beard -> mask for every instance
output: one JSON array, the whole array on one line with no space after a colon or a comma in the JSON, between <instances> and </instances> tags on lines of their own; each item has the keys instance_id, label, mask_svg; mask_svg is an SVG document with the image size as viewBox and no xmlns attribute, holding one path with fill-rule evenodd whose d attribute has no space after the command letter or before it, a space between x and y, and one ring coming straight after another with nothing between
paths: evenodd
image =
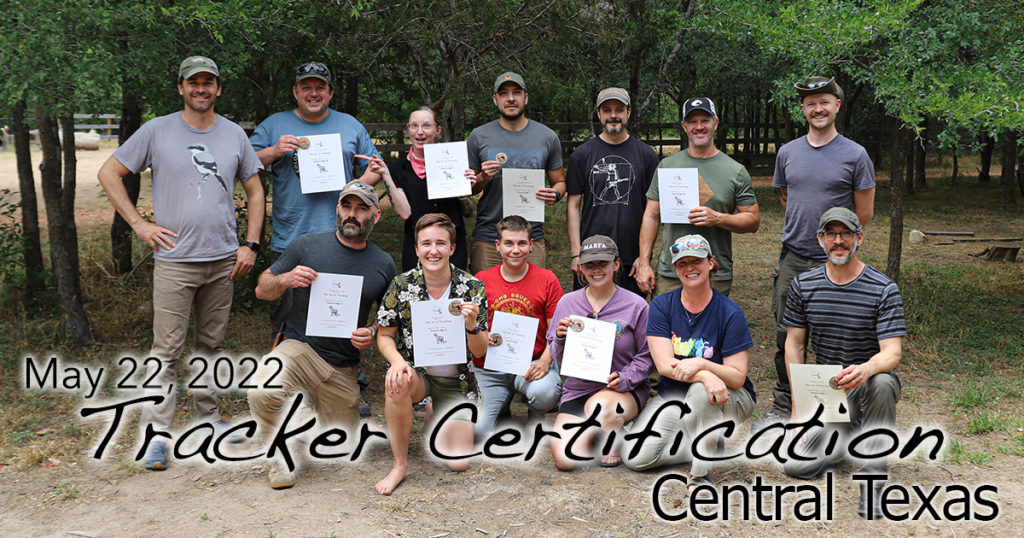
<instances>
[{"instance_id":1,"label":"beard","mask_svg":"<svg viewBox=\"0 0 1024 538\"><path fill-rule=\"evenodd\" d=\"M616 123L604 123L604 129L606 133L612 134L616 134L622 131L625 127L624 122L618 122Z\"/></svg>"},{"instance_id":2,"label":"beard","mask_svg":"<svg viewBox=\"0 0 1024 538\"><path fill-rule=\"evenodd\" d=\"M853 256L856 252L858 247L855 240L853 244L850 248L848 253L844 256L834 256L830 253L828 249L825 249L826 254L830 261L835 265L839 266L844 265L850 262Z\"/></svg>"},{"instance_id":3,"label":"beard","mask_svg":"<svg viewBox=\"0 0 1024 538\"><path fill-rule=\"evenodd\" d=\"M522 117L524 113L524 108L520 108L516 114L507 114L502 108L500 114L503 118L509 121L515 121Z\"/></svg>"},{"instance_id":4,"label":"beard","mask_svg":"<svg viewBox=\"0 0 1024 538\"><path fill-rule=\"evenodd\" d=\"M356 240L363 241L367 239L371 232L374 226L373 218L372 216L361 222L353 216L343 220L339 215L337 218L337 228L342 237L349 240Z\"/></svg>"}]
</instances>

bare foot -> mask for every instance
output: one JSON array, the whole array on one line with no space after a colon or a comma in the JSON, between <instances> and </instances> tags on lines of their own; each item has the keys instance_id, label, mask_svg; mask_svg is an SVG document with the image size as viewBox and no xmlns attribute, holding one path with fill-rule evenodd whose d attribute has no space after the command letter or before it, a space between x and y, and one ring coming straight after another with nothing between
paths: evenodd
<instances>
[{"instance_id":1,"label":"bare foot","mask_svg":"<svg viewBox=\"0 0 1024 538\"><path fill-rule=\"evenodd\" d=\"M403 468L393 467L389 474L375 485L376 492L383 495L390 495L404 479L406 475L406 470Z\"/></svg>"}]
</instances>

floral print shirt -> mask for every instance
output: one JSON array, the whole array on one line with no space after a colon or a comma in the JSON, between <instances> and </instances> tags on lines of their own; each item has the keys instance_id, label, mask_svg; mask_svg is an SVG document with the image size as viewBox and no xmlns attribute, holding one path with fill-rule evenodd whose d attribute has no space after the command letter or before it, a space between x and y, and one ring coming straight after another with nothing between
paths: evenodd
<instances>
[{"instance_id":1,"label":"floral print shirt","mask_svg":"<svg viewBox=\"0 0 1024 538\"><path fill-rule=\"evenodd\" d=\"M413 340L411 302L433 300L428 293L422 268L418 266L395 277L386 291L379 307L377 316L379 325L383 327L398 327L398 334L396 339L397 349L409 363L413 364ZM488 331L487 318L488 314L486 293L484 283L467 272L451 265L452 280L449 297L473 301L479 308L475 327L481 331ZM471 353L467 347L467 361L472 359Z\"/></svg>"}]
</instances>

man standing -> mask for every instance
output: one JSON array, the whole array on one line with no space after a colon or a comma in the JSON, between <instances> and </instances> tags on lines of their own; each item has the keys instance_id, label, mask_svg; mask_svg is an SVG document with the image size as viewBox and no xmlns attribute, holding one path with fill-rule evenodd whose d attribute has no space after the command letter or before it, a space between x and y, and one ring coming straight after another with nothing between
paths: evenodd
<instances>
[{"instance_id":1,"label":"man standing","mask_svg":"<svg viewBox=\"0 0 1024 538\"><path fill-rule=\"evenodd\" d=\"M159 431L169 431L173 423L177 391L172 388L177 379L177 360L184 349L191 309L195 306L196 355L211 360L217 356L226 329L232 301L234 277L249 274L256 260L259 236L264 214L264 194L256 173L263 167L239 126L214 112L214 104L221 91L218 66L208 58L193 55L180 64L177 87L184 100L184 110L148 121L104 163L97 177L116 210L154 250L153 295L153 345L150 354L161 359L153 382L165 398L160 404L144 407L140 423L143 433L151 425ZM155 224L145 220L131 202L120 178L130 172L139 172L151 167ZM220 417L214 390L193 389L195 420L212 420L218 430L228 426ZM247 197L248 223L245 245L238 246L233 197L235 178L241 181ZM146 469L161 470L167 466L165 441L151 442L142 464Z\"/></svg>"},{"instance_id":2,"label":"man standing","mask_svg":"<svg viewBox=\"0 0 1024 538\"><path fill-rule=\"evenodd\" d=\"M352 116L329 108L334 93L329 69L322 62L308 62L296 68L295 83L292 89L297 105L294 109L273 114L257 126L249 140L264 166L269 168L273 176L273 233L270 246L275 258L281 254L292 240L302 234L335 230L335 209L340 191L332 191L303 194L300 182L297 151L300 147L300 137L313 135L340 134L347 181L354 181L355 155L380 156L363 125ZM291 308L291 292L287 291L272 305L271 322L273 333L279 334ZM372 186L380 179L380 174L365 172L358 180Z\"/></svg>"},{"instance_id":3,"label":"man standing","mask_svg":"<svg viewBox=\"0 0 1024 538\"><path fill-rule=\"evenodd\" d=\"M647 203L640 235L639 257L635 266L635 277L641 290L657 296L682 286L671 262L673 255L670 249L676 238L694 234L702 235L711 244L717 266L712 278L712 287L728 297L733 280L732 233L755 233L760 225L759 209L748 171L739 163L716 148L714 138L719 122L714 104L708 97L694 97L684 102L684 117L681 125L688 139L687 149L662 160L658 168L697 168L701 205L692 208L688 215L691 224L669 223L664 224L662 248L657 261L657 275L650 265L652 251L660 221L659 181L653 180L647 194Z\"/></svg>"},{"instance_id":4,"label":"man standing","mask_svg":"<svg viewBox=\"0 0 1024 538\"><path fill-rule=\"evenodd\" d=\"M283 388L252 390L247 394L250 408L259 425L260 436L265 442L271 438L290 395L300 390L308 392L313 408L326 425L340 425L354 438L358 419L359 388L357 382L357 371L361 350L367 348L376 337L377 323L357 328L348 338L306 335L308 314L312 307L327 312L331 305L321 303L310 305L310 286L319 276L352 275L362 276L357 322L361 325L365 323L374 303L379 303L397 270L391 256L369 241L368 237L381 215L378 199L373 188L359 181L347 184L342 190L336 209L336 230L302 235L291 242L280 258L259 276L256 297L265 300L277 299L287 289L294 289L294 305L284 324L285 339L268 356L283 360L283 371L276 381ZM275 463L269 476L273 489L292 487L295 479L294 471Z\"/></svg>"},{"instance_id":5,"label":"man standing","mask_svg":"<svg viewBox=\"0 0 1024 538\"><path fill-rule=\"evenodd\" d=\"M503 217L502 168L544 169L550 186L537 189L536 197L549 206L557 202L565 195L564 175L560 143L555 133L544 125L526 118L524 112L528 99L524 80L519 74L507 72L498 76L494 84L493 102L501 114L498 119L474 129L467 140L470 167L477 174L473 193L484 192L478 201L476 224L473 232L470 256L470 273L475 273L499 264L501 260L493 246L497 239L496 224ZM543 223L534 223L531 235L536 244L529 262L541 267L546 265Z\"/></svg>"},{"instance_id":6,"label":"man standing","mask_svg":"<svg viewBox=\"0 0 1024 538\"><path fill-rule=\"evenodd\" d=\"M622 287L645 297L634 277L634 264L639 252L638 238L645 209L645 196L651 184L658 162L657 154L650 146L629 134L627 126L631 111L629 93L623 88L609 87L598 93L596 111L603 128L599 136L581 145L570 157L567 181L567 221L573 273L580 275L578 258L582 238L594 235L605 235L611 237L619 247L622 269L617 283ZM574 289L579 289L584 285L578 276L574 281Z\"/></svg>"},{"instance_id":7,"label":"man standing","mask_svg":"<svg viewBox=\"0 0 1024 538\"><path fill-rule=\"evenodd\" d=\"M562 286L553 272L529 263L528 258L535 243L530 237L531 225L517 214L503 218L497 225L499 239L494 244L503 262L499 265L480 272L474 276L485 284L488 308L488 327L492 323L495 311L499 311L539 319L538 327L532 355L533 361L524 375L515 375L484 368L486 357L473 358L473 371L483 398L483 408L475 429L477 437L490 433L502 409L507 406L516 392L524 395L531 413L543 414L554 409L558 405L561 392L561 383L556 362L544 351L546 347L546 333L557 305L563 294ZM500 341L492 340L489 344L498 345Z\"/></svg>"},{"instance_id":8,"label":"man standing","mask_svg":"<svg viewBox=\"0 0 1024 538\"><path fill-rule=\"evenodd\" d=\"M891 431L894 425L896 405L901 393L900 381L894 370L901 360L902 340L906 333L902 301L897 285L883 273L859 260L857 253L864 236L860 220L854 212L844 207L832 207L820 217L816 241L827 257L826 263L795 277L789 289L783 321L788 330L785 348L786 370L793 364L802 364L809 330L818 364L842 365L842 369L835 379L839 389L847 393L850 424L829 423L808 432L806 441L796 447L799 455L815 457L810 460L792 458L783 466L787 475L804 479L812 479L842 456L844 451L826 450L825 444L836 430L848 441L863 429L887 428ZM883 482L873 482L872 507L868 508L868 489L862 484L858 513L870 519L880 512L880 492ZM888 473L885 457L866 461L862 470L875 473ZM860 447L863 453L876 454L885 447ZM795 421L797 412L794 407L790 418Z\"/></svg>"},{"instance_id":9,"label":"man standing","mask_svg":"<svg viewBox=\"0 0 1024 538\"><path fill-rule=\"evenodd\" d=\"M790 282L796 275L825 263L826 257L819 247L816 234L818 220L827 209L833 207L851 207L865 227L873 216L875 177L873 165L864 148L838 133L835 120L842 103L843 91L834 80L823 77L809 77L801 84L794 84L802 100L801 107L808 124L808 134L784 145L778 152L773 182L780 192L780 200L785 211L782 246L778 265L773 274L772 308L777 322L777 351L774 359L778 380L773 390L773 407L768 416L752 426L755 431L774 422L786 420L790 413L790 398L788 374L785 368L785 346L787 331L782 322Z\"/></svg>"}]
</instances>

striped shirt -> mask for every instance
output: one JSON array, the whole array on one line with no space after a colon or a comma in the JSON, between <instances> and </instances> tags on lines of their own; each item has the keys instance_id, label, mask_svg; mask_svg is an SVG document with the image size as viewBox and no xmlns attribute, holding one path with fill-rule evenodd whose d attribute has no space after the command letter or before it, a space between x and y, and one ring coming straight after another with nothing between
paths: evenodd
<instances>
[{"instance_id":1,"label":"striped shirt","mask_svg":"<svg viewBox=\"0 0 1024 538\"><path fill-rule=\"evenodd\" d=\"M907 335L902 302L897 284L882 273L868 264L856 279L846 285L836 285L827 278L824 265L798 275L791 283L783 321L786 326L809 329L818 364L839 364L844 367L865 362L880 351L879 340Z\"/></svg>"}]
</instances>

